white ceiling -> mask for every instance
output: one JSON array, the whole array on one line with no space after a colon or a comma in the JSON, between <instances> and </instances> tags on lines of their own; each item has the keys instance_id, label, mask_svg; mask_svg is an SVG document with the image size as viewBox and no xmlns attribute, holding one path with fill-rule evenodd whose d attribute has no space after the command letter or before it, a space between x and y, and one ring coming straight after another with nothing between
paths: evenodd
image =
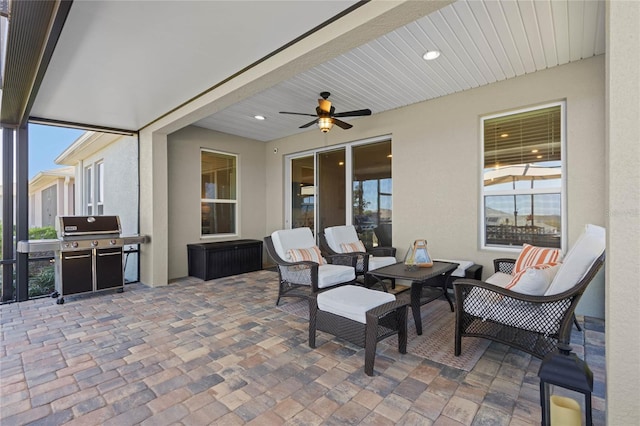
<instances>
[{"instance_id":1,"label":"white ceiling","mask_svg":"<svg viewBox=\"0 0 640 426\"><path fill-rule=\"evenodd\" d=\"M222 81L356 3L354 0L321 1L74 1L30 116L125 129L136 130Z\"/></svg>"},{"instance_id":2,"label":"white ceiling","mask_svg":"<svg viewBox=\"0 0 640 426\"><path fill-rule=\"evenodd\" d=\"M278 114L280 110L314 113L320 91L329 91L337 112L370 107L374 114L601 54L605 51L604 0L460 0L429 15L292 77L196 122L198 126L258 140L266 141L317 128L297 129L313 118ZM124 2L75 1L32 111L31 116L134 130L138 129L219 83L355 3L347 1ZM424 52L433 48L443 52L436 61L426 62L421 58ZM265 122L252 119L257 114L265 115ZM345 118L353 124L357 126L357 119Z\"/></svg>"}]
</instances>

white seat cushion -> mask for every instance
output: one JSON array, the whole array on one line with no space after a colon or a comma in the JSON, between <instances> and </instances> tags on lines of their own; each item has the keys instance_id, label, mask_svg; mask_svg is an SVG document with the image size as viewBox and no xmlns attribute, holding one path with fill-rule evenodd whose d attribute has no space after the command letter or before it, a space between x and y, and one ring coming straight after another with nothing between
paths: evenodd
<instances>
[{"instance_id":1,"label":"white seat cushion","mask_svg":"<svg viewBox=\"0 0 640 426\"><path fill-rule=\"evenodd\" d=\"M319 266L318 273L318 288L324 288L355 280L355 269L349 266L329 264L324 264Z\"/></svg>"},{"instance_id":2,"label":"white seat cushion","mask_svg":"<svg viewBox=\"0 0 640 426\"><path fill-rule=\"evenodd\" d=\"M513 278L512 274L508 274L500 272L496 272L488 278L485 282L504 288L510 283Z\"/></svg>"},{"instance_id":3,"label":"white seat cushion","mask_svg":"<svg viewBox=\"0 0 640 426\"><path fill-rule=\"evenodd\" d=\"M579 282L599 256L605 251L606 241L606 229L597 225L587 224L584 231L564 258L560 268L554 278L544 295L553 295L558 294L570 289Z\"/></svg>"},{"instance_id":4,"label":"white seat cushion","mask_svg":"<svg viewBox=\"0 0 640 426\"><path fill-rule=\"evenodd\" d=\"M350 225L344 225L342 226L337 226L325 228L324 232L327 243L332 250L337 253L342 253L343 251L340 244L347 243L355 243L359 241L359 239L354 226Z\"/></svg>"},{"instance_id":5,"label":"white seat cushion","mask_svg":"<svg viewBox=\"0 0 640 426\"><path fill-rule=\"evenodd\" d=\"M437 261L453 263L458 263L459 265L451 274L451 276L460 277L465 277L465 271L475 263L473 261L463 260L436 259L435 260Z\"/></svg>"},{"instance_id":6,"label":"white seat cushion","mask_svg":"<svg viewBox=\"0 0 640 426\"><path fill-rule=\"evenodd\" d=\"M379 256L381 257L369 256L369 271L377 269L386 266L392 265L398 262L395 257L387 256Z\"/></svg>"},{"instance_id":7,"label":"white seat cushion","mask_svg":"<svg viewBox=\"0 0 640 426\"><path fill-rule=\"evenodd\" d=\"M317 295L318 308L323 311L328 312L366 324L366 312L376 307L386 303L395 301L396 299L394 295L380 291L372 290L357 286L348 285L325 291Z\"/></svg>"},{"instance_id":8,"label":"white seat cushion","mask_svg":"<svg viewBox=\"0 0 640 426\"><path fill-rule=\"evenodd\" d=\"M302 228L298 228L274 231L271 235L275 251L285 261L291 262L291 258L288 252L291 249L306 249L316 246L316 242L311 231L307 226Z\"/></svg>"}]
</instances>

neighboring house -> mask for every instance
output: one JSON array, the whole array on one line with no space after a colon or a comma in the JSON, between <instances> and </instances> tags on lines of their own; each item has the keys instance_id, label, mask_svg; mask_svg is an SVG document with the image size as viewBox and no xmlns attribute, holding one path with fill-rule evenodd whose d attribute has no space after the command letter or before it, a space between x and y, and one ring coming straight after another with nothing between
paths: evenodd
<instances>
[{"instance_id":1,"label":"neighboring house","mask_svg":"<svg viewBox=\"0 0 640 426\"><path fill-rule=\"evenodd\" d=\"M138 232L138 146L136 138L126 136L88 131L83 134L61 153L55 160L55 164L68 165L75 177L75 186L73 196L75 203L75 215L119 215L123 234L134 234Z\"/></svg>"},{"instance_id":2,"label":"neighboring house","mask_svg":"<svg viewBox=\"0 0 640 426\"><path fill-rule=\"evenodd\" d=\"M71 166L62 168L42 171L37 173L29 183L29 228L40 227L56 227L56 216L61 215L74 215L74 171Z\"/></svg>"}]
</instances>

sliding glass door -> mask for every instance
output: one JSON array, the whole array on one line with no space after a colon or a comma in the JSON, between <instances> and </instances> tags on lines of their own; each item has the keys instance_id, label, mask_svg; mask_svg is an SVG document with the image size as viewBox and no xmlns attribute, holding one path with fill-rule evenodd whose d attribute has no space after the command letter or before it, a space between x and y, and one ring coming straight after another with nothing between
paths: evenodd
<instances>
[{"instance_id":1,"label":"sliding glass door","mask_svg":"<svg viewBox=\"0 0 640 426\"><path fill-rule=\"evenodd\" d=\"M368 247L376 245L391 245L392 203L391 141L354 146L352 152L353 163L352 172L352 181L353 223L361 241ZM388 237L390 241L383 241Z\"/></svg>"},{"instance_id":2,"label":"sliding glass door","mask_svg":"<svg viewBox=\"0 0 640 426\"><path fill-rule=\"evenodd\" d=\"M290 169L291 183L291 200L290 204L291 208L290 217L291 228L308 227L313 230L315 227L315 160L313 155L292 159L289 165Z\"/></svg>"},{"instance_id":3,"label":"sliding glass door","mask_svg":"<svg viewBox=\"0 0 640 426\"><path fill-rule=\"evenodd\" d=\"M392 174L391 141L385 137L375 140L364 141L326 149L321 149L289 157L287 175L290 176L289 210L286 215L286 223L292 227L309 227L316 234L331 226L344 225L354 225L360 238L367 247L379 245L390 245L392 217Z\"/></svg>"},{"instance_id":4,"label":"sliding glass door","mask_svg":"<svg viewBox=\"0 0 640 426\"><path fill-rule=\"evenodd\" d=\"M317 153L318 163L318 222L320 230L333 226L342 225L346 224L345 213L346 206L345 161L345 148Z\"/></svg>"}]
</instances>

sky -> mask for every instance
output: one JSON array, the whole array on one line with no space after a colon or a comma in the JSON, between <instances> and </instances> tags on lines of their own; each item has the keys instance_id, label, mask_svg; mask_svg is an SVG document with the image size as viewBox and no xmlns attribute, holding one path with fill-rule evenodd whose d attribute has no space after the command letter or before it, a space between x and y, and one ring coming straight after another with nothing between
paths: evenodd
<instances>
[{"instance_id":1,"label":"sky","mask_svg":"<svg viewBox=\"0 0 640 426\"><path fill-rule=\"evenodd\" d=\"M29 177L30 181L39 171L67 167L55 164L54 160L81 135L85 132L82 130L52 126L29 124Z\"/></svg>"}]
</instances>

